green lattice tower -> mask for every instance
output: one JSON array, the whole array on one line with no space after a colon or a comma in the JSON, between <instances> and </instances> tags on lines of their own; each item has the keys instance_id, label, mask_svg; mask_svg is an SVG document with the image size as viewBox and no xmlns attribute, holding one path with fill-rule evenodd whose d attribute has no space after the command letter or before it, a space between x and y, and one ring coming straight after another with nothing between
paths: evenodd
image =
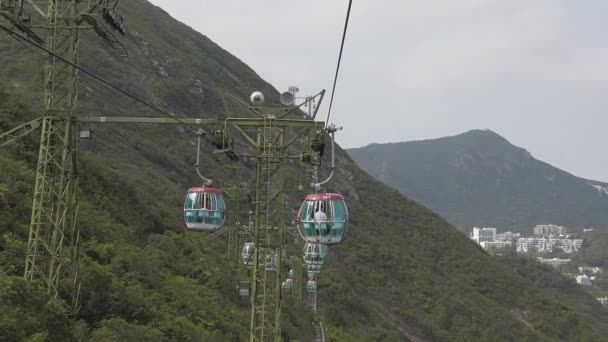
<instances>
[{"instance_id":1,"label":"green lattice tower","mask_svg":"<svg viewBox=\"0 0 608 342\"><path fill-rule=\"evenodd\" d=\"M263 126L257 128L256 169L256 194L254 216L254 238L255 246L254 263L252 275L252 305L250 341L278 341L280 333L281 290L280 286L281 254L282 220L276 219L278 215L275 204L282 193L280 189L273 185L273 180L280 166L281 161L285 134L285 128L273 126L274 117L266 114ZM266 264L274 262L274 269L269 269Z\"/></svg>"},{"instance_id":2,"label":"green lattice tower","mask_svg":"<svg viewBox=\"0 0 608 342\"><path fill-rule=\"evenodd\" d=\"M286 238L285 245L288 250L288 253L290 268L294 273L292 278L293 282L293 286L291 292L293 298L296 303L300 303L302 299L302 289L303 285L302 283L303 271L302 266L303 262L302 255L302 244L300 241L296 227L288 227L286 230Z\"/></svg>"},{"instance_id":3,"label":"green lattice tower","mask_svg":"<svg viewBox=\"0 0 608 342\"><path fill-rule=\"evenodd\" d=\"M223 127L224 131L233 130L244 138L257 151L254 157L248 152L238 157L253 158L257 160L255 186L253 242L257 245L254 251L254 266L246 271L251 273L252 279L250 341L280 341L280 273L272 270L266 272L264 261L270 256L275 256L275 268L280 271L282 262L281 253L285 227L285 217L281 212L283 206L273 209L281 201L276 201L283 193L281 187L276 185L276 172L281 161L287 159L301 159L312 154L311 146L305 146L301 149L291 147L303 135L311 136L324 130L324 122L284 118L295 109L276 108L264 110L274 110L274 115L259 113L260 108L249 107L259 117L255 118L197 119L184 118L180 120L190 125ZM113 117L81 117L74 119L78 122L86 124L90 123L119 124L123 123L178 124L176 120L168 118ZM254 128L257 136L253 138L249 133ZM292 135L287 138L287 131ZM290 156L286 153L290 149Z\"/></svg>"},{"instance_id":4,"label":"green lattice tower","mask_svg":"<svg viewBox=\"0 0 608 342\"><path fill-rule=\"evenodd\" d=\"M240 259L239 256L238 246L239 240L238 231L241 224L240 219L240 198L239 189L235 187L227 187L223 186L222 189L227 208L230 208L230 214L227 219L226 229L227 231L227 248L226 253L228 260L235 264L237 266Z\"/></svg>"},{"instance_id":5,"label":"green lattice tower","mask_svg":"<svg viewBox=\"0 0 608 342\"><path fill-rule=\"evenodd\" d=\"M46 284L50 294L68 296L71 300L70 307L75 314L78 309L79 284L78 279L78 247L79 233L76 221L77 215L77 177L76 160L77 150L75 125L72 119L77 107L77 96L76 69L49 54L44 67L44 110L33 200L24 277L29 280L42 279ZM47 0L46 48L53 53L77 65L78 42L79 38L77 19L79 1L73 0Z\"/></svg>"},{"instance_id":6,"label":"green lattice tower","mask_svg":"<svg viewBox=\"0 0 608 342\"><path fill-rule=\"evenodd\" d=\"M76 161L77 153L77 135L76 116L78 95L77 82L77 69L69 64L78 65L79 30L86 28L95 30L106 42L111 43L107 28L97 22L101 7L115 6L119 0L27 0L27 14L22 0L1 0L0 5L0 15L11 23L15 29L28 36L30 40L48 50L43 70L44 77L43 114L42 118L21 126L14 130L2 135L1 144L9 143L41 126L41 135L26 256L24 277L29 280L41 279L45 282L49 293L68 300L70 313L75 315L78 310L79 284L78 277L79 255L78 249L79 233L77 222L78 205L77 192L78 182Z\"/></svg>"}]
</instances>

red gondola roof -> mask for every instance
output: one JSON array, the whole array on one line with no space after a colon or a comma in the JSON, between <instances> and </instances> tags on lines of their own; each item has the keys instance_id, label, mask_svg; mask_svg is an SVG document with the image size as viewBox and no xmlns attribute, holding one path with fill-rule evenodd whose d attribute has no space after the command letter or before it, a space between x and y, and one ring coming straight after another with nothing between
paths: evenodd
<instances>
[{"instance_id":1,"label":"red gondola roof","mask_svg":"<svg viewBox=\"0 0 608 342\"><path fill-rule=\"evenodd\" d=\"M308 194L305 199L305 200L310 201L318 201L327 200L329 196L329 200L344 200L344 198L341 194L331 193L311 193L313 194Z\"/></svg>"},{"instance_id":2,"label":"red gondola roof","mask_svg":"<svg viewBox=\"0 0 608 342\"><path fill-rule=\"evenodd\" d=\"M186 192L191 193L197 192L210 193L218 193L222 192L218 189L214 188L204 188L198 187L196 188L191 188Z\"/></svg>"}]
</instances>

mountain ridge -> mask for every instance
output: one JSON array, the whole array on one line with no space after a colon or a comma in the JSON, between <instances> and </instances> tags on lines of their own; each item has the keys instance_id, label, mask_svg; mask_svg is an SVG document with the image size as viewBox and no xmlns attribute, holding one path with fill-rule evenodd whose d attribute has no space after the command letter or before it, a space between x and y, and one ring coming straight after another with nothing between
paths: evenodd
<instances>
[{"instance_id":1,"label":"mountain ridge","mask_svg":"<svg viewBox=\"0 0 608 342\"><path fill-rule=\"evenodd\" d=\"M601 213L602 208L608 210L608 183L581 178L535 158L525 149L511 144L507 139L490 130L473 130L460 134L442 138L384 144L373 144L347 151L356 162L373 176L395 187L408 196L437 211L458 227L465 229L480 225L492 225L506 230L511 229L523 231L536 224L553 222L579 229L589 225L601 225L608 221L608 214ZM534 209L516 208L517 200ZM574 194L579 203L569 198L569 192ZM570 208L565 207L560 201L572 204Z\"/></svg>"}]
</instances>

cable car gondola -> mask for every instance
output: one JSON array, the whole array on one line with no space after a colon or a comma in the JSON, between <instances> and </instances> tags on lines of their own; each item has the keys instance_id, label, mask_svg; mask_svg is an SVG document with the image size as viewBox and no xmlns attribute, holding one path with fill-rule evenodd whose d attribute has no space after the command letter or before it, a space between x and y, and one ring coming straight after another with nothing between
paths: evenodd
<instances>
[{"instance_id":1,"label":"cable car gondola","mask_svg":"<svg viewBox=\"0 0 608 342\"><path fill-rule=\"evenodd\" d=\"M306 266L306 270L309 277L319 275L321 271L321 265L317 265L307 264Z\"/></svg>"},{"instance_id":2,"label":"cable car gondola","mask_svg":"<svg viewBox=\"0 0 608 342\"><path fill-rule=\"evenodd\" d=\"M252 242L246 242L243 247L241 257L242 255L242 261L245 266L253 266L254 264L254 248L255 244Z\"/></svg>"},{"instance_id":3,"label":"cable car gondola","mask_svg":"<svg viewBox=\"0 0 608 342\"><path fill-rule=\"evenodd\" d=\"M198 175L203 181L203 187L190 188L187 192L184 204L184 222L187 229L195 231L214 231L222 227L226 218L226 207L220 190L214 188L208 187L213 181L204 177L201 173L199 168L200 160L201 136L203 131L197 131L197 144L195 168Z\"/></svg>"},{"instance_id":4,"label":"cable car gondola","mask_svg":"<svg viewBox=\"0 0 608 342\"><path fill-rule=\"evenodd\" d=\"M195 231L214 231L222 227L226 219L225 212L226 207L222 196L220 190L213 188L202 187L198 188L192 188L187 191L186 198L184 205L184 221L187 229Z\"/></svg>"},{"instance_id":5,"label":"cable car gondola","mask_svg":"<svg viewBox=\"0 0 608 342\"><path fill-rule=\"evenodd\" d=\"M307 288L308 292L312 292L316 291L317 287L317 284L315 280L309 280L307 283Z\"/></svg>"},{"instance_id":6,"label":"cable car gondola","mask_svg":"<svg viewBox=\"0 0 608 342\"><path fill-rule=\"evenodd\" d=\"M303 239L307 242L322 244L336 244L342 242L346 236L348 221L348 212L346 204L342 195L333 193L314 193L306 196L298 215L298 229Z\"/></svg>"},{"instance_id":7,"label":"cable car gondola","mask_svg":"<svg viewBox=\"0 0 608 342\"><path fill-rule=\"evenodd\" d=\"M328 251L328 246L323 244L314 243L306 242L303 249L304 255L304 260L306 264L319 265L323 265L325 261Z\"/></svg>"},{"instance_id":8,"label":"cable car gondola","mask_svg":"<svg viewBox=\"0 0 608 342\"><path fill-rule=\"evenodd\" d=\"M266 254L265 269L267 271L276 271L277 267L277 258L275 253L271 253L267 255Z\"/></svg>"},{"instance_id":9,"label":"cable car gondola","mask_svg":"<svg viewBox=\"0 0 608 342\"><path fill-rule=\"evenodd\" d=\"M287 290L291 290L293 287L293 280L289 278L288 277L281 285L282 289Z\"/></svg>"}]
</instances>

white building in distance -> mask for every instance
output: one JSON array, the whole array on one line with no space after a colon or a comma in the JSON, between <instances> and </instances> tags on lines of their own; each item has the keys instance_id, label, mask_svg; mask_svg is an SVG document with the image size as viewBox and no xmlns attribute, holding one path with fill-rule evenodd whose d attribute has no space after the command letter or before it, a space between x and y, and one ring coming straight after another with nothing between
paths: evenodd
<instances>
[{"instance_id":1,"label":"white building in distance","mask_svg":"<svg viewBox=\"0 0 608 342\"><path fill-rule=\"evenodd\" d=\"M552 258L553 259L541 258L539 257L538 259L542 264L549 265L555 268L557 268L560 266L568 264L571 260L572 259L568 259Z\"/></svg>"},{"instance_id":2,"label":"white building in distance","mask_svg":"<svg viewBox=\"0 0 608 342\"><path fill-rule=\"evenodd\" d=\"M517 239L516 250L517 252L522 253L538 252L543 253L552 253L554 249L561 249L564 253L569 254L577 252L581 247L583 240L580 239L556 238L537 237L533 238L521 238Z\"/></svg>"},{"instance_id":3,"label":"white building in distance","mask_svg":"<svg viewBox=\"0 0 608 342\"><path fill-rule=\"evenodd\" d=\"M598 267L586 266L580 266L579 268L578 266L579 273L589 272L595 274L601 273L603 272L602 268Z\"/></svg>"},{"instance_id":4,"label":"white building in distance","mask_svg":"<svg viewBox=\"0 0 608 342\"><path fill-rule=\"evenodd\" d=\"M483 242L495 242L496 240L497 233L497 229L495 228L486 227L482 228L474 227L472 233L470 234L470 238L480 244Z\"/></svg>"},{"instance_id":5,"label":"white building in distance","mask_svg":"<svg viewBox=\"0 0 608 342\"><path fill-rule=\"evenodd\" d=\"M509 231L502 233L498 233L496 236L496 240L504 241L513 240L520 237L522 235L519 233L515 233Z\"/></svg>"},{"instance_id":6,"label":"white building in distance","mask_svg":"<svg viewBox=\"0 0 608 342\"><path fill-rule=\"evenodd\" d=\"M578 275L580 276L576 276L576 282L582 286L592 286L592 283L590 278L585 275Z\"/></svg>"},{"instance_id":7,"label":"white building in distance","mask_svg":"<svg viewBox=\"0 0 608 342\"><path fill-rule=\"evenodd\" d=\"M548 224L544 225L536 225L533 229L533 234L537 236L553 236L566 235L567 231L568 230L564 227L551 224Z\"/></svg>"},{"instance_id":8,"label":"white building in distance","mask_svg":"<svg viewBox=\"0 0 608 342\"><path fill-rule=\"evenodd\" d=\"M487 227L481 228L475 227L470 234L470 238L477 243L486 250L495 249L499 249L504 248L513 244L512 237L520 235L508 232L501 234L497 234L497 228Z\"/></svg>"},{"instance_id":9,"label":"white building in distance","mask_svg":"<svg viewBox=\"0 0 608 342\"><path fill-rule=\"evenodd\" d=\"M487 250L492 249L499 249L507 247L512 245L512 241L500 241L496 240L498 241L491 241L493 242L487 241L481 242L479 243L481 247Z\"/></svg>"}]
</instances>

